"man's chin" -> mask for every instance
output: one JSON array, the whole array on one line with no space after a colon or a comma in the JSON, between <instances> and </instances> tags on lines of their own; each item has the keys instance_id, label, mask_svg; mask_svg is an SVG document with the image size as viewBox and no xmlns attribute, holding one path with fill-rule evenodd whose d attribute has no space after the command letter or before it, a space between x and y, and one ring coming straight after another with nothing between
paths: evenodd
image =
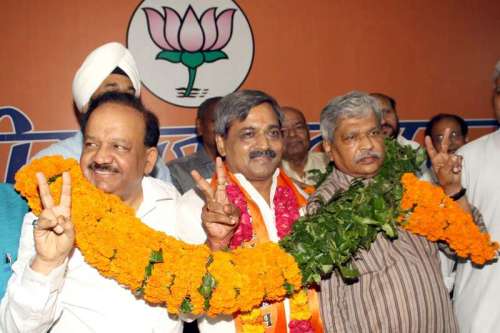
<instances>
[{"instance_id":1,"label":"man's chin","mask_svg":"<svg viewBox=\"0 0 500 333\"><path fill-rule=\"evenodd\" d=\"M276 163L275 159L267 159L269 160L253 161L256 163L250 163L250 167L249 169L252 175L248 175L251 177L244 176L247 178L254 178L263 179L267 178L272 177L275 171L278 167L278 163Z\"/></svg>"}]
</instances>

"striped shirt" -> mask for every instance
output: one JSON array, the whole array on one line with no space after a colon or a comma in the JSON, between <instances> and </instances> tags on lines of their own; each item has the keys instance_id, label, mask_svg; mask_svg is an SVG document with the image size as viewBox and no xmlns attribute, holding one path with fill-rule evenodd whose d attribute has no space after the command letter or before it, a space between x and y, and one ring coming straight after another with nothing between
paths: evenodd
<instances>
[{"instance_id":1,"label":"striped shirt","mask_svg":"<svg viewBox=\"0 0 500 333\"><path fill-rule=\"evenodd\" d=\"M437 244L398 228L398 239L390 240L380 233L369 250L360 250L353 261L360 273L359 279L351 283L345 283L336 271L330 278L321 282L321 315L326 332L399 332L458 332L457 324L447 290L444 284L439 261ZM346 190L353 178L335 169L329 177L309 199L308 214L314 213L322 202L328 202L336 192Z\"/></svg>"}]
</instances>

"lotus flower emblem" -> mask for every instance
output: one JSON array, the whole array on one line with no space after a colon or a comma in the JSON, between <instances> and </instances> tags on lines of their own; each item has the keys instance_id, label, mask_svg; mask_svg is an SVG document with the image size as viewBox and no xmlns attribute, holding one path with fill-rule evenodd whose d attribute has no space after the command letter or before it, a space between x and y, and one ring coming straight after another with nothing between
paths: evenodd
<instances>
[{"instance_id":1,"label":"lotus flower emblem","mask_svg":"<svg viewBox=\"0 0 500 333\"><path fill-rule=\"evenodd\" d=\"M182 18L175 10L169 7L163 7L164 15L152 8L143 8L147 19L149 33L152 40L161 50L155 58L174 63L180 63L187 67L189 76L187 85L183 93L183 97L190 97L193 89L198 68L205 63L211 63L223 59L228 59L227 54L222 50L230 41L232 34L234 13L237 9L226 9L216 16L216 7L206 9L199 18L190 5Z\"/></svg>"}]
</instances>

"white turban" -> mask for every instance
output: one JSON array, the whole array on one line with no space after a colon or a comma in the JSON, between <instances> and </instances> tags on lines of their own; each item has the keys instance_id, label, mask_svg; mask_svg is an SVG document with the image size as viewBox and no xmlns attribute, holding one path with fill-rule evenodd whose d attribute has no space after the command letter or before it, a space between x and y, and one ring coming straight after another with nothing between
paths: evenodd
<instances>
[{"instance_id":1,"label":"white turban","mask_svg":"<svg viewBox=\"0 0 500 333\"><path fill-rule=\"evenodd\" d=\"M132 82L137 98L140 94L140 76L134 59L130 51L121 44L116 42L110 42L99 47L89 54L76 73L72 85L72 91L75 104L80 111L89 102L91 97L101 84L112 72L117 66L124 71Z\"/></svg>"}]
</instances>

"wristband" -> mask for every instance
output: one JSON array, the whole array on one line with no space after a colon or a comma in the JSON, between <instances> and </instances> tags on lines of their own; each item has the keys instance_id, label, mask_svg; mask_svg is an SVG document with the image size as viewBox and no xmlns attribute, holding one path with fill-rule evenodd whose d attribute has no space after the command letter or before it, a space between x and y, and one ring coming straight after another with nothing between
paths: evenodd
<instances>
[{"instance_id":1,"label":"wristband","mask_svg":"<svg viewBox=\"0 0 500 333\"><path fill-rule=\"evenodd\" d=\"M454 194L449 196L452 200L456 201L460 199L465 195L466 191L466 189L462 187L460 191Z\"/></svg>"}]
</instances>

